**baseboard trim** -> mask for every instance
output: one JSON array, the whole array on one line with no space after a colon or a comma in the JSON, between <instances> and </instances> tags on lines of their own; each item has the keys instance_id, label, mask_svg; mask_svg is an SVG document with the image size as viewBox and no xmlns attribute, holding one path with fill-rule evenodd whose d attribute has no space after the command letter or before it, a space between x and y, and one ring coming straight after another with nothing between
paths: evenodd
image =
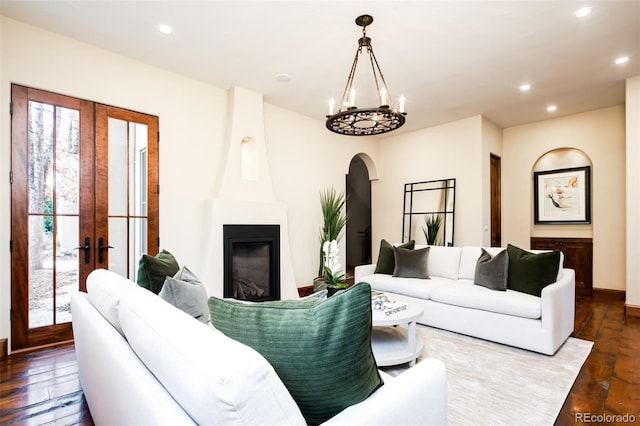
<instances>
[{"instance_id":1,"label":"baseboard trim","mask_svg":"<svg viewBox=\"0 0 640 426\"><path fill-rule=\"evenodd\" d=\"M594 288L593 291L595 293L605 294L610 296L614 296L618 299L625 301L626 299L626 291L624 290L609 289L599 288Z\"/></svg>"},{"instance_id":2,"label":"baseboard trim","mask_svg":"<svg viewBox=\"0 0 640 426\"><path fill-rule=\"evenodd\" d=\"M8 340L7 338L3 338L1 339L0 340L0 359L6 358L8 355Z\"/></svg>"},{"instance_id":3,"label":"baseboard trim","mask_svg":"<svg viewBox=\"0 0 640 426\"><path fill-rule=\"evenodd\" d=\"M632 317L640 317L640 306L627 304L625 302L625 306L624 308L625 312L625 316Z\"/></svg>"}]
</instances>

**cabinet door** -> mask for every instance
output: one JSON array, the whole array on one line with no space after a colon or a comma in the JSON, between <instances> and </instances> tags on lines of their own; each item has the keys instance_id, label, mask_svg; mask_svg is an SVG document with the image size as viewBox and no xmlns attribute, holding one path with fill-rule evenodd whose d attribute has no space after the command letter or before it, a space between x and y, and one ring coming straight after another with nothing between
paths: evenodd
<instances>
[{"instance_id":1,"label":"cabinet door","mask_svg":"<svg viewBox=\"0 0 640 426\"><path fill-rule=\"evenodd\" d=\"M531 248L539 250L558 250L563 252L564 256L564 267L574 269L576 275L575 279L576 293L584 295L592 295L592 240L588 238L561 238L537 237L531 239Z\"/></svg>"}]
</instances>

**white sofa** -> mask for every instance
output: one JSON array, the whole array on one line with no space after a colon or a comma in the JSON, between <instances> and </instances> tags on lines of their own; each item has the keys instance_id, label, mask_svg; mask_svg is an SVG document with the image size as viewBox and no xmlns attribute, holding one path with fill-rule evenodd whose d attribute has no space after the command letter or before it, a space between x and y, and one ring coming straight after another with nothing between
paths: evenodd
<instances>
[{"instance_id":1,"label":"white sofa","mask_svg":"<svg viewBox=\"0 0 640 426\"><path fill-rule=\"evenodd\" d=\"M375 274L376 264L356 266L354 273L355 282L368 282L374 290L383 292L396 299L413 301L423 306L424 312L418 323L525 349L549 355L553 355L573 331L575 310L575 270L563 268L563 257L560 258L560 266L556 282L544 288L540 297L512 290L496 291L474 284L475 267L481 252L481 247L452 247L430 246L426 266L431 279L403 278L385 274ZM493 256L505 248L485 248ZM417 249L427 246L416 246Z\"/></svg>"},{"instance_id":2,"label":"white sofa","mask_svg":"<svg viewBox=\"0 0 640 426\"><path fill-rule=\"evenodd\" d=\"M107 270L97 270L91 273L87 281L88 294L79 292L72 295L71 303L74 335L80 382L94 421L97 425L170 425L203 424L246 425L305 425L302 414L271 366L264 358L251 348L229 338L209 325L200 322L129 280ZM325 423L351 425L446 424L446 379L444 365L438 360L426 359L394 378L382 373L385 383L366 400L344 410Z\"/></svg>"}]
</instances>

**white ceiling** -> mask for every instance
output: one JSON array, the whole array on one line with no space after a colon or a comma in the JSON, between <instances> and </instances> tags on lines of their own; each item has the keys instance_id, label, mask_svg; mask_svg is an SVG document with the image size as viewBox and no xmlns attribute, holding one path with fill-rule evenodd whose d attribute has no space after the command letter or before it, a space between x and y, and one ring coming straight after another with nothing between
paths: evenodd
<instances>
[{"instance_id":1,"label":"white ceiling","mask_svg":"<svg viewBox=\"0 0 640 426\"><path fill-rule=\"evenodd\" d=\"M341 97L362 30L353 23L358 14L372 14L374 21L367 31L393 98L406 96L407 122L400 131L412 130L481 114L502 128L623 103L625 79L640 74L640 0L616 1L309 1L121 1L20 1L0 0L2 15L114 51L135 59L224 88L239 86L264 94L265 101L322 120L327 113L329 97ZM585 5L593 6L593 14L578 20L573 12ZM171 24L175 33L167 37L156 31L159 23ZM614 65L614 59L622 55L631 56L628 64ZM359 107L376 106L361 97L364 89L358 91ZM292 78L286 84L275 79L276 74L286 73ZM368 62L360 61L359 74L371 72ZM526 81L533 86L527 94L517 88ZM558 105L553 115L545 111L548 104Z\"/></svg>"}]
</instances>

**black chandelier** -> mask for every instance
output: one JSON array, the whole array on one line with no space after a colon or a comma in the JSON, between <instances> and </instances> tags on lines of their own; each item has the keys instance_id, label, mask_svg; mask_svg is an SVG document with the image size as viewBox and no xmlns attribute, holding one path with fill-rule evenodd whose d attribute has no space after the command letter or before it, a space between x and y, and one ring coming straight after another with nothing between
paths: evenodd
<instances>
[{"instance_id":1,"label":"black chandelier","mask_svg":"<svg viewBox=\"0 0 640 426\"><path fill-rule=\"evenodd\" d=\"M346 86L337 112L335 114L333 97L330 101L329 112L327 116L326 126L331 132L352 136L365 136L381 134L392 131L402 126L405 122L404 99L400 97L399 108L394 104L372 48L370 38L366 36L366 27L374 21L371 15L360 15L354 22L363 28L363 35L358 41L358 48L348 77ZM372 108L359 108L355 106L355 93L352 86L359 57L365 49L371 63L375 85L380 106Z\"/></svg>"}]
</instances>

